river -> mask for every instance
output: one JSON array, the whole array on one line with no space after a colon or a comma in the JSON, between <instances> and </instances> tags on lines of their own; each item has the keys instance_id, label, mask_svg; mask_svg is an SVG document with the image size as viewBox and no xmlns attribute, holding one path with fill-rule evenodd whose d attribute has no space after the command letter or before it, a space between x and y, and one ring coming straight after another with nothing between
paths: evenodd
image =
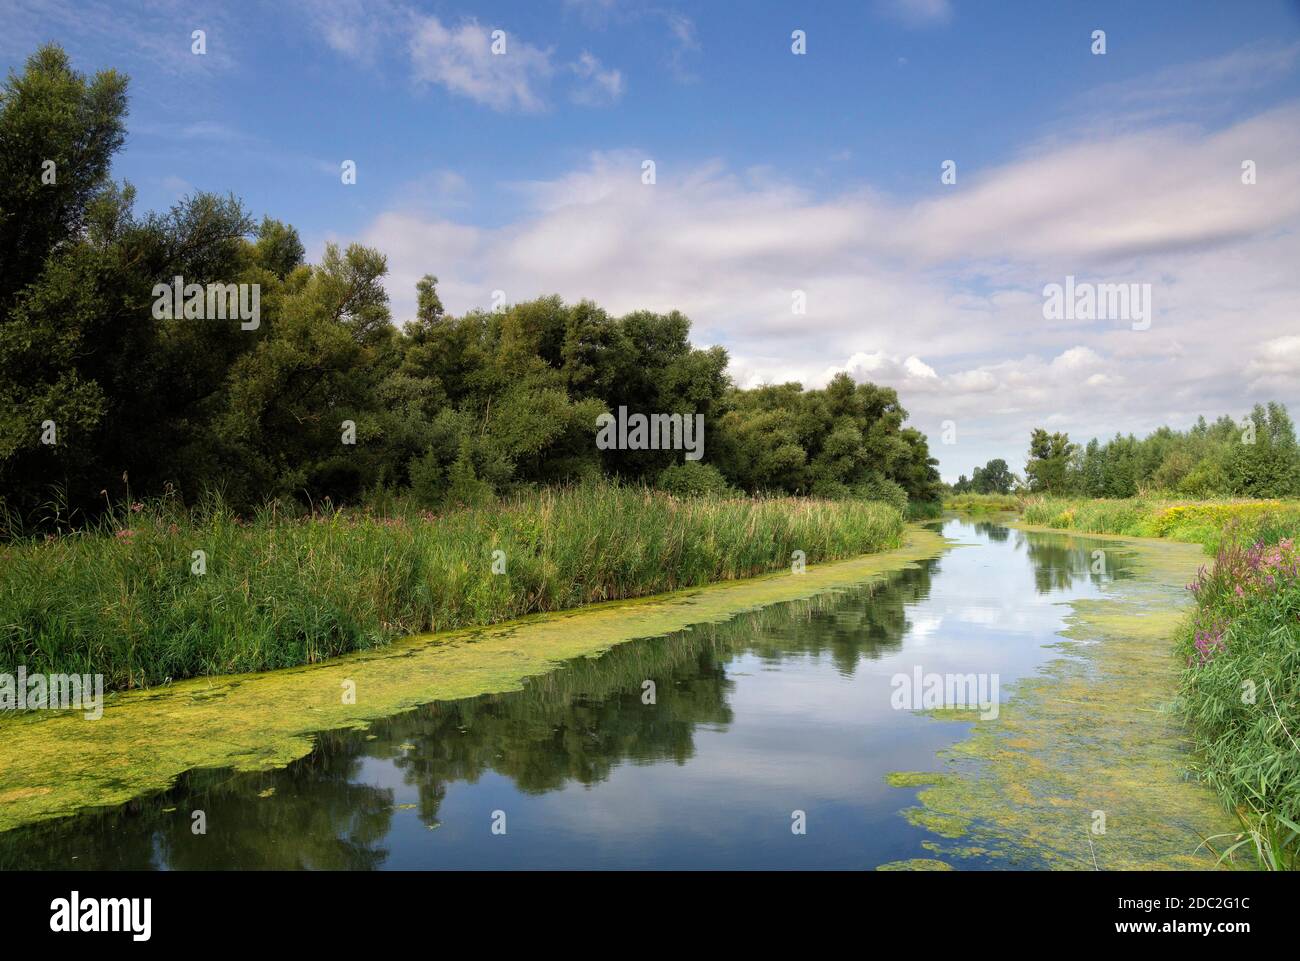
<instances>
[{"instance_id":1,"label":"river","mask_svg":"<svg viewBox=\"0 0 1300 961\"><path fill-rule=\"evenodd\" d=\"M1138 549L1121 543L1019 529L998 521L956 517L932 524L952 542L943 552L863 583L613 647L598 656L572 659L508 692L432 702L350 729L320 732L306 755L272 769L241 771L228 766L188 770L168 790L0 832L0 868L167 869L239 868L408 869L576 868L869 869L892 864L970 869L1052 867L1049 848L1004 831L1006 844L958 844L917 806L924 775L900 780L896 772L942 772L953 766L952 750L998 719L920 709L928 705L899 702L916 674L981 678L995 691L999 715L1018 684L1061 657L1062 632L1079 602L1107 602L1131 578ZM1163 841L1171 852L1191 852L1195 832L1175 820ZM1082 800L1078 848L1096 857ZM999 818L987 805L970 813L975 828ZM1205 795L1193 785L1195 815L1210 817Z\"/></svg>"}]
</instances>

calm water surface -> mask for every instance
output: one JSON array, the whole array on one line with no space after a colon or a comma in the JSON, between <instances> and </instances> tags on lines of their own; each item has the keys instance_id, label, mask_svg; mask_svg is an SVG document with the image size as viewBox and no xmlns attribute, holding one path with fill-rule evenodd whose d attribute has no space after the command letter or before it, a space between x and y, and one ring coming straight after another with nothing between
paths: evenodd
<instances>
[{"instance_id":1,"label":"calm water surface","mask_svg":"<svg viewBox=\"0 0 1300 961\"><path fill-rule=\"evenodd\" d=\"M913 672L998 673L1004 700L1007 686L1049 659L1071 599L1099 596L1110 578L1125 576L1125 554L1107 542L1105 574L1093 573L1093 541L1017 531L995 523L956 519L943 522L944 533L965 545L872 585L807 601L772 606L728 622L621 645L601 657L577 660L513 693L431 704L374 724L368 731L321 734L316 751L285 769L262 773L192 771L170 791L117 807L0 834L0 868L242 868L415 869L462 868L872 868L884 862L932 855L921 845L933 836L903 818L917 791L887 786L888 771L939 769L935 753L963 738L970 724L891 708L891 676ZM206 812L208 834L192 835L190 811ZM807 834L791 833L794 810L806 812ZM643 704L643 681L655 681L656 704ZM494 812L504 812L506 834L493 834ZM1037 866L1029 850L1015 867ZM957 867L988 867L974 858Z\"/></svg>"}]
</instances>

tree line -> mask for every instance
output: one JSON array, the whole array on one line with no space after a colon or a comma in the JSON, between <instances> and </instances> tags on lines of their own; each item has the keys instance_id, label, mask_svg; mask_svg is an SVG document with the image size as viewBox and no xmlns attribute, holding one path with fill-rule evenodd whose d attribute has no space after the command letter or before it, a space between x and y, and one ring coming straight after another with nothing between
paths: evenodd
<instances>
[{"instance_id":1,"label":"tree line","mask_svg":"<svg viewBox=\"0 0 1300 961\"><path fill-rule=\"evenodd\" d=\"M276 498L351 504L404 495L431 507L480 502L524 487L606 477L661 486L682 494L732 491L933 502L942 488L923 433L909 427L895 391L839 375L824 389L806 390L794 382L741 391L729 381L725 349L692 346L689 320L679 312L638 311L614 317L589 300L569 305L556 296L456 316L445 311L432 273L418 283L415 317L396 327L383 282L387 267L383 252L359 244L327 245L319 263L309 264L297 230L271 217L255 220L236 197L196 192L163 213L136 213L134 189L109 177L112 158L124 140L127 79L111 69L89 78L73 70L60 47L40 48L0 91L0 505L12 523L94 513L108 501L176 491L188 499L217 486L240 509ZM688 460L675 450L599 450L595 442L597 416L624 406L631 411L704 417L704 459ZM257 285L259 314L255 322L191 318L178 304L160 313L156 287L183 284Z\"/></svg>"},{"instance_id":2,"label":"tree line","mask_svg":"<svg viewBox=\"0 0 1300 961\"><path fill-rule=\"evenodd\" d=\"M1212 423L1201 417L1185 432L1163 426L1143 438L1119 434L1104 443L1094 438L1084 445L1071 442L1068 433L1032 429L1024 478L1010 472L1004 459L991 460L984 468L977 467L970 478L963 474L950 488L951 493L1006 493L1021 491L1096 498L1124 498L1153 493L1202 498L1219 497L1274 498L1300 496L1300 451L1294 425L1284 404L1273 402L1255 405L1250 414L1238 421L1225 414Z\"/></svg>"},{"instance_id":3,"label":"tree line","mask_svg":"<svg viewBox=\"0 0 1300 961\"><path fill-rule=\"evenodd\" d=\"M1071 442L1067 434L1033 430L1025 473L1030 490L1094 497L1125 498L1148 492L1161 492L1193 497L1286 497L1300 495L1300 452L1293 423L1283 403L1256 404L1248 416L1238 421L1224 414L1211 424L1202 416L1190 429L1181 431L1165 426L1142 438L1119 434L1107 441L1091 440L1085 447Z\"/></svg>"}]
</instances>

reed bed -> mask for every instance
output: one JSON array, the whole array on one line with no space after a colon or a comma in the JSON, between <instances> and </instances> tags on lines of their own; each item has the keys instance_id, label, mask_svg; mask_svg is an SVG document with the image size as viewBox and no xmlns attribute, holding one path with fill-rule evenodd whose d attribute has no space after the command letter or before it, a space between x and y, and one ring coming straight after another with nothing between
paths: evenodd
<instances>
[{"instance_id":1,"label":"reed bed","mask_svg":"<svg viewBox=\"0 0 1300 961\"><path fill-rule=\"evenodd\" d=\"M60 536L0 544L0 672L102 673L109 689L149 686L190 676L257 671L313 663L342 653L375 647L405 635L496 623L529 614L648 595L789 568L798 549L811 564L899 546L905 524L898 510L879 502L782 498L678 498L659 492L602 483L526 494L496 505L434 514L397 507L385 516L324 508L296 516L275 503L243 519L212 498L191 511L166 500L110 511L97 527Z\"/></svg>"}]
</instances>

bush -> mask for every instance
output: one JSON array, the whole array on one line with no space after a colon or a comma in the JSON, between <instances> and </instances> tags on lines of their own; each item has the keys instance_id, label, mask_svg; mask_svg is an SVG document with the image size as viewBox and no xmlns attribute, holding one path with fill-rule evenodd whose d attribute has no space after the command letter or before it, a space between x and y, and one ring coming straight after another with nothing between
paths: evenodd
<instances>
[{"instance_id":1,"label":"bush","mask_svg":"<svg viewBox=\"0 0 1300 961\"><path fill-rule=\"evenodd\" d=\"M904 515L908 509L908 496L906 491L900 484L874 473L865 481L860 483L852 489L852 493L855 497L869 501L876 501L886 503Z\"/></svg>"},{"instance_id":2,"label":"bush","mask_svg":"<svg viewBox=\"0 0 1300 961\"><path fill-rule=\"evenodd\" d=\"M687 461L666 467L658 476L656 483L658 489L677 496L725 496L733 492L723 475L714 466L695 461Z\"/></svg>"}]
</instances>

